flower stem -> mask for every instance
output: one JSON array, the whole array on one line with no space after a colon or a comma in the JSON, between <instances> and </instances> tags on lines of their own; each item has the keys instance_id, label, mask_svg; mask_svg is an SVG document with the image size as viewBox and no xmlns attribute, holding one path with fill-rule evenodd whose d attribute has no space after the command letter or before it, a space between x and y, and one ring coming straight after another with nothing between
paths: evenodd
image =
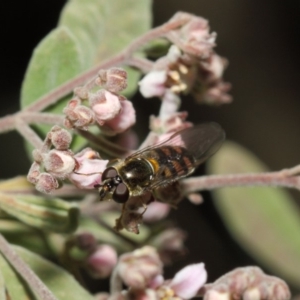
<instances>
[{"instance_id":1,"label":"flower stem","mask_svg":"<svg viewBox=\"0 0 300 300\"><path fill-rule=\"evenodd\" d=\"M0 233L0 250L2 254L5 258L15 269L22 277L28 284L40 299L47 300L58 300L53 294L36 275L20 257Z\"/></svg>"},{"instance_id":2,"label":"flower stem","mask_svg":"<svg viewBox=\"0 0 300 300\"><path fill-rule=\"evenodd\" d=\"M281 170L283 171L275 172L258 173L238 174L216 175L194 177L188 178L181 181L182 188L186 194L204 190L212 190L218 188L227 187L250 186L277 186L300 189L300 176L286 176L286 170Z\"/></svg>"},{"instance_id":3,"label":"flower stem","mask_svg":"<svg viewBox=\"0 0 300 300\"><path fill-rule=\"evenodd\" d=\"M38 149L42 147L43 146L43 142L40 138L35 132L36 131L32 130L28 124L20 118L17 118L15 122L16 129L27 141L31 143L31 145Z\"/></svg>"}]
</instances>

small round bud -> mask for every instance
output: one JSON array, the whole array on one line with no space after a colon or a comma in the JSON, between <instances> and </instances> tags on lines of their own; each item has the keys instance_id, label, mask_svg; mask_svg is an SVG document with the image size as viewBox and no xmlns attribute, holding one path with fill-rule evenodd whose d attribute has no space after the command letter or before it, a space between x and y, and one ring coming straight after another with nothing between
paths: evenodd
<instances>
[{"instance_id":1,"label":"small round bud","mask_svg":"<svg viewBox=\"0 0 300 300\"><path fill-rule=\"evenodd\" d=\"M98 75L100 76L96 79L96 84L103 87L107 90L114 93L118 93L126 89L127 85L127 73L124 69L118 68L112 68L108 70L100 70Z\"/></svg>"},{"instance_id":2,"label":"small round bud","mask_svg":"<svg viewBox=\"0 0 300 300\"><path fill-rule=\"evenodd\" d=\"M106 278L111 274L113 269L117 263L117 254L115 250L115 249L108 245L101 245L87 258L86 265L87 269L91 275L95 278Z\"/></svg>"},{"instance_id":3,"label":"small round bud","mask_svg":"<svg viewBox=\"0 0 300 300\"><path fill-rule=\"evenodd\" d=\"M107 80L105 86L106 89L112 92L117 93L123 91L127 86L127 73L124 69L116 68L112 68L107 71Z\"/></svg>"},{"instance_id":4,"label":"small round bud","mask_svg":"<svg viewBox=\"0 0 300 300\"><path fill-rule=\"evenodd\" d=\"M66 115L66 119L64 121L64 125L68 128L76 128L86 130L88 126L94 123L94 115L93 111L89 108L85 106L81 105L81 101L78 99L73 99L71 100L70 100L67 106L63 109L63 113Z\"/></svg>"},{"instance_id":5,"label":"small round bud","mask_svg":"<svg viewBox=\"0 0 300 300\"><path fill-rule=\"evenodd\" d=\"M78 87L74 89L74 94L80 98L81 100L85 100L88 99L89 93L88 89L84 87Z\"/></svg>"},{"instance_id":6,"label":"small round bud","mask_svg":"<svg viewBox=\"0 0 300 300\"><path fill-rule=\"evenodd\" d=\"M59 187L58 181L51 175L48 173L41 173L38 178L38 181L36 185L36 189L41 192L46 193L51 193L51 192Z\"/></svg>"},{"instance_id":7,"label":"small round bud","mask_svg":"<svg viewBox=\"0 0 300 300\"><path fill-rule=\"evenodd\" d=\"M30 183L35 184L38 182L38 179L40 175L39 167L40 167L38 163L34 162L33 163L28 173L27 178L27 179Z\"/></svg>"},{"instance_id":8,"label":"small round bud","mask_svg":"<svg viewBox=\"0 0 300 300\"><path fill-rule=\"evenodd\" d=\"M119 274L125 284L130 287L138 289L143 289L148 286L153 279L162 274L162 263L157 252L155 248L149 246L145 246L130 253L123 254L119 260L118 268Z\"/></svg>"},{"instance_id":9,"label":"small round bud","mask_svg":"<svg viewBox=\"0 0 300 300\"><path fill-rule=\"evenodd\" d=\"M41 150L39 149L35 149L32 151L32 155L35 162L40 163L43 161L43 156L42 158Z\"/></svg>"},{"instance_id":10,"label":"small round bud","mask_svg":"<svg viewBox=\"0 0 300 300\"><path fill-rule=\"evenodd\" d=\"M86 232L82 233L81 233L76 236L76 246L80 249L84 251L88 251L89 252L94 251L94 250L96 247L96 242L97 242L95 237L93 234Z\"/></svg>"},{"instance_id":11,"label":"small round bud","mask_svg":"<svg viewBox=\"0 0 300 300\"><path fill-rule=\"evenodd\" d=\"M75 169L76 163L72 153L68 151L61 151L53 149L48 153L44 156L44 165L46 170L50 173L56 177L61 178L66 178Z\"/></svg>"},{"instance_id":12,"label":"small round bud","mask_svg":"<svg viewBox=\"0 0 300 300\"><path fill-rule=\"evenodd\" d=\"M63 129L58 126L54 126L51 130L51 141L54 147L58 150L67 150L69 147L72 140L72 136L71 135L67 130Z\"/></svg>"}]
</instances>

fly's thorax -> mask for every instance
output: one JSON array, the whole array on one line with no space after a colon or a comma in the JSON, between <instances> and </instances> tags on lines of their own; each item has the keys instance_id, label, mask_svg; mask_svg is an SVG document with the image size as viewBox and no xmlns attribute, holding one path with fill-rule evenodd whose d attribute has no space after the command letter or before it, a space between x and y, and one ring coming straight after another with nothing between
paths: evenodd
<instances>
[{"instance_id":1,"label":"fly's thorax","mask_svg":"<svg viewBox=\"0 0 300 300\"><path fill-rule=\"evenodd\" d=\"M154 173L154 172L153 168L151 164L147 159L139 158L134 158L124 162L125 163L120 166L119 165L118 171L122 179L127 186L132 189L139 187L145 187L149 186L153 177Z\"/></svg>"}]
</instances>

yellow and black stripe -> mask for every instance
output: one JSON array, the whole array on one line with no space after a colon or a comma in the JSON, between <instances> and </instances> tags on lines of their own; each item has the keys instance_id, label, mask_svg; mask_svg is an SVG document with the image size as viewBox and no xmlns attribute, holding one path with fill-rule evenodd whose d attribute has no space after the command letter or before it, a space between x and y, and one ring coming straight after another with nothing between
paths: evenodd
<instances>
[{"instance_id":1,"label":"yellow and black stripe","mask_svg":"<svg viewBox=\"0 0 300 300\"><path fill-rule=\"evenodd\" d=\"M178 146L166 146L159 147L151 150L146 154L146 159L149 160L153 167L155 173L158 172L159 174L159 169L163 168L163 171L161 175L167 178L173 179L187 175L194 167L194 159L185 148Z\"/></svg>"}]
</instances>

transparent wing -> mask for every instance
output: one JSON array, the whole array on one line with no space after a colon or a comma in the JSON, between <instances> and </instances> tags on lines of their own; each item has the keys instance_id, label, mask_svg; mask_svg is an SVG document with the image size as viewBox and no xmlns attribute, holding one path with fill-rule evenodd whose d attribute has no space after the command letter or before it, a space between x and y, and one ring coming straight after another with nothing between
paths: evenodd
<instances>
[{"instance_id":1,"label":"transparent wing","mask_svg":"<svg viewBox=\"0 0 300 300\"><path fill-rule=\"evenodd\" d=\"M173 134L165 140L158 144L144 148L140 150L135 152L131 155L125 159L130 159L134 157L138 156L147 151L164 146L164 145L179 146L186 148L188 151L194 158L196 162L196 166L200 164L206 160L216 152L220 147L225 138L225 133L223 129L216 123L208 123L200 124L190 128L184 129Z\"/></svg>"},{"instance_id":2,"label":"transparent wing","mask_svg":"<svg viewBox=\"0 0 300 300\"><path fill-rule=\"evenodd\" d=\"M219 125L215 123L206 123L182 130L175 133L165 140L158 144L153 146L147 147L136 152L128 158L132 158L137 156L141 157L142 156L148 159L154 158L155 160L158 152L164 152L164 155L159 157L159 170L155 175L149 187L150 189L154 189L163 186L187 176L193 171L195 167L202 163L217 151L220 147L225 138L225 133ZM182 153L185 157L185 162L182 162L181 156L176 153L176 149L171 149L170 147L166 150L164 146L179 146L185 148L187 153ZM170 156L165 155L167 150L170 152ZM187 158L187 154L193 158L191 160ZM154 149L157 151L150 151Z\"/></svg>"},{"instance_id":3,"label":"transparent wing","mask_svg":"<svg viewBox=\"0 0 300 300\"><path fill-rule=\"evenodd\" d=\"M193 156L196 162L196 166L202 163L215 153L221 146L225 138L225 133L223 129L216 123L204 123L181 131L171 137L168 143L170 145L174 145L181 146L187 149L189 153Z\"/></svg>"}]
</instances>

